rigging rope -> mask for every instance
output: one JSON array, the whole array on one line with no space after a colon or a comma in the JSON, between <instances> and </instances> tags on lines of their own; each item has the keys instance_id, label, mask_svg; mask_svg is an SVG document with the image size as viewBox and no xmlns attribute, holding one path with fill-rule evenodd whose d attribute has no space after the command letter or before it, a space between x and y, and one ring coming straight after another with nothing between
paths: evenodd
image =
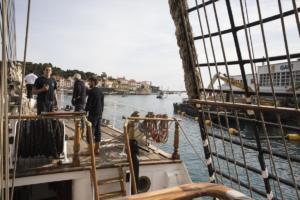
<instances>
[{"instance_id":1,"label":"rigging rope","mask_svg":"<svg viewBox=\"0 0 300 200\"><path fill-rule=\"evenodd\" d=\"M198 159L202 161L202 162L206 167L206 163L199 153L198 153L196 149L189 138L185 132L183 128L177 119L176 120L176 121L179 125L180 129L182 132L185 138L189 144L192 148L195 154L198 158Z\"/></svg>"},{"instance_id":2,"label":"rigging rope","mask_svg":"<svg viewBox=\"0 0 300 200\"><path fill-rule=\"evenodd\" d=\"M9 200L9 158L8 154L9 154L8 131L8 104L7 81L7 65L8 61L7 46L7 9L7 0L2 0L2 31L1 29L2 35L2 56L1 79L1 98L0 103L1 101L0 110L0 146L1 150L0 161L1 168L0 166L1 192L0 190L1 199ZM4 185L3 183L4 180Z\"/></svg>"},{"instance_id":3,"label":"rigging rope","mask_svg":"<svg viewBox=\"0 0 300 200\"><path fill-rule=\"evenodd\" d=\"M187 9L187 2L183 1L169 0L169 4L171 15L175 24L176 28L176 32L177 42L180 49L180 53L185 74L185 83L187 91L189 98L201 98L200 88L204 94L204 98L206 101L206 93L201 74L200 69L196 67L198 64L197 52L196 51L193 39L192 28L189 21L188 16ZM213 166L213 160L209 160L211 161L207 166L210 179L211 182L215 182L215 172ZM208 138L205 130L204 125L202 126L201 120L199 120L200 129L201 135L202 140L208 142L209 138ZM209 159L211 155L210 150L208 145L203 145L206 160ZM203 110L199 109L199 119L204 115Z\"/></svg>"},{"instance_id":4,"label":"rigging rope","mask_svg":"<svg viewBox=\"0 0 300 200\"><path fill-rule=\"evenodd\" d=\"M249 177L246 162L245 154L248 151L244 151L243 142L242 138L239 135L240 143L237 145L241 146L245 168L246 169L248 184L245 184L241 179L241 186L246 187L250 192L251 197L252 195L252 189L256 193L261 195L266 196L270 199L272 198L269 177L267 173L267 167L263 157L268 151L270 155L271 171L275 172L275 178L270 177L278 182L284 183L280 177L278 179L275 164L276 159L274 162L273 156L272 147L268 137L269 131L266 130L266 123L263 118L266 113L259 111L254 113L252 118L258 123L253 123L253 125L256 129L255 131L260 133L263 132L266 136L267 140L266 144L260 142L261 138L256 132L256 144L255 151L259 153L259 163L261 168L256 170L258 173L262 173L265 184L267 194L259 192L255 187L251 188L251 181ZM214 165L213 160L210 155L213 149L213 155L217 157L216 161L218 162L218 158L217 149L223 150L221 147L221 139L223 142L223 138L222 131L215 135L216 130L212 130L212 133L207 132L206 128L205 119L210 119L210 110L216 107L208 107L209 104L203 103L196 105L199 110L200 128L201 134L203 141L209 143L209 139L212 137L212 139L215 144L215 149L213 145L209 146L204 150L206 159L211 159L211 165ZM247 41L247 49L249 54L249 58L252 72L255 77L253 77L256 92L257 100L257 106L260 107L260 99L258 78L257 75L257 71L255 63L257 59L255 59L254 50L255 46L253 44L251 31L250 27L252 27L254 22L249 22L249 16L248 11L247 4L246 0L244 0L244 3L240 0L241 7L243 19L243 27L238 30L244 29ZM189 20L184 21L185 16L185 9L182 4L182 13L176 12L175 3L171 4L170 5L171 13L176 25L176 34L178 43L182 44L187 43L191 41L188 37L178 37L178 33L182 32L186 29L185 25L189 23ZM268 70L268 74L270 78L271 84L270 88L274 102L274 106L276 109L276 96L274 93L273 81L271 76L270 63L271 61L268 55L268 50L264 28L265 21L267 18L263 19L261 16L261 10L259 5L259 1L257 0L258 11L259 15L259 20L255 22L257 27L261 27L262 37L264 47L264 51L266 55L267 64ZM297 171L293 169L293 163L290 162L290 157L287 145L284 136L284 132L280 128L285 154L287 155L285 159L286 159L292 177L292 181L288 185L292 187L295 185L295 190L298 197L297 182L297 174L293 174ZM225 64L220 64L224 62L216 62L213 46L211 41L211 46L212 54L211 58L214 62L214 64L221 63L218 65L224 65L229 77L228 64L226 58L225 52L223 46L222 38L223 32L221 33L217 17L216 10L215 1L211 1L208 3L212 3L214 7L215 14L220 41ZM288 44L286 40L286 32L285 23L283 19L285 16L281 9L281 2L282 1L278 0L280 15L277 19L281 19L282 31L284 35L284 40L287 58L289 62L289 72L290 70L290 58ZM206 47L205 40L206 38L211 40L211 37L217 36L217 32L211 35L209 28L210 20L207 24L207 34L193 38L196 40L202 38L203 40L203 45L200 47L206 51ZM196 5L194 10L199 13L200 8L206 12L206 2L203 0L201 5L197 5L197 0L195 0ZM216 101L221 101L216 99L217 95L213 95L215 101L224 109L225 115L226 124L228 123L228 119L226 115L226 106L222 107L222 102L218 102ZM241 130L239 122L239 117L237 114L238 110L234 109L235 120L239 131ZM232 96L232 100L229 99L225 101L232 101L233 105L235 103L230 81L229 80L230 93ZM214 171L220 175L224 174L224 177L229 180L231 176L223 173L213 168ZM209 63L210 62L206 63L202 63L201 66L202 67L213 67L213 62ZM229 0L226 0L228 11L232 15L232 11ZM283 199L280 186L280 183L278 189L278 192L274 186L275 194L280 192L281 197ZM225 155L222 160L226 160L228 164L226 153L227 145L226 147L223 145ZM234 22L232 28L227 30L229 32L236 32ZM279 114L275 117L278 117L278 124L282 125L281 119ZM234 158L232 160L230 157L231 162L235 167L237 163ZM181 55L185 49L181 45L177 45L180 47ZM259 148L263 145L269 147L266 153L265 148ZM207 108L208 117L206 114L204 116L203 110ZM236 155L233 153L240 153L237 151L233 152L233 148L231 144L232 155ZM298 12L296 11L296 7L294 4L294 8L296 19ZM231 137L227 137L226 142L231 142ZM245 18L243 4L246 9L246 21ZM215 136L218 140L217 147L214 140ZM241 62L243 62L246 60L241 58L237 59ZM217 113L217 115L220 107L216 106ZM233 165L228 172L229 173L233 170ZM234 43L239 46L238 40ZM239 183L238 177L235 182L235 183ZM222 98L222 88L220 88L221 96ZM202 53L207 57L207 52ZM218 115L218 124L220 125L221 121L220 123ZM185 1L181 1L181 4L187 2ZM202 23L199 18L200 27ZM202 87L203 92L205 93L205 89ZM193 12L190 8L188 12ZM211 79L211 74L207 77ZM204 101L208 100L204 96ZM179 24L182 20L184 23ZM247 65L242 67L248 68ZM248 144L245 143L246 149ZM202 13L202 17L206 13ZM208 72L210 73L210 69L208 68ZM235 180L233 176L231 180ZM202 113L202 121L201 118L201 111ZM220 166L225 169L225 166ZM296 77L291 76L292 79ZM212 136L208 138L207 134L210 136ZM256 118L262 118L260 120ZM180 24L180 27L177 25ZM211 89L214 91L214 88ZM239 158L239 155L236 156ZM295 0L292 2L296 2ZM261 125L263 126L261 129ZM201 32L201 26L200 29Z\"/></svg>"},{"instance_id":5,"label":"rigging rope","mask_svg":"<svg viewBox=\"0 0 300 200\"><path fill-rule=\"evenodd\" d=\"M244 7L242 1L243 0L240 0L240 7L241 9L244 28L246 40L247 42L247 46L251 67L254 82L254 87L256 94L257 97L259 97L259 85L257 81L256 67L254 63L253 65L254 53L252 41L251 32L250 27L248 31L246 24L246 23L249 24L249 20L248 11L246 0L244 1L246 12L246 18L245 20ZM255 127L254 132L255 139L258 151L258 159L261 169L262 173L262 177L264 181L265 187L265 191L266 189L268 199L273 199L272 189L270 183L267 166L266 167L265 161L264 154L263 154L260 141L262 139L259 137L258 128L258 123L253 123L251 124ZM255 113L252 113L250 117L255 120L257 117ZM258 103L257 103L259 107L260 105L260 98L257 99ZM270 76L271 82L272 84L272 79ZM249 35L250 37L250 43L249 40ZM247 23L246 21L247 18ZM274 103L275 104L276 100Z\"/></svg>"},{"instance_id":6,"label":"rigging rope","mask_svg":"<svg viewBox=\"0 0 300 200\"><path fill-rule=\"evenodd\" d=\"M209 61L208 49L206 43L207 42L203 39L202 38L203 47L207 64L207 70L208 68L210 82L214 82L212 80L212 72L211 67ZM209 34L210 42L210 46L213 54L213 58L216 64L216 60L216 59L212 42L210 31L207 14L206 9L206 7L203 0L202 0L203 10L204 8L205 19L207 27L207 30ZM199 9L197 9L197 15L201 32L202 36L204 35L204 27L201 20L200 13ZM217 101L218 100L218 96L216 96L215 89L213 85L212 84L213 100L213 101ZM230 176L229 163L226 155L226 165ZM221 85L219 77L217 78L219 86L221 89ZM219 159L217 156L217 162L220 169ZM221 92L221 96L223 101L224 101L224 99L222 91ZM196 6L198 6L198 1L196 0L195 1ZM216 65L215 66L216 72L219 73ZM215 139L213 136L213 140L214 144L216 144ZM219 114L217 110L217 115L219 119ZM230 179L231 187L232 185L232 180ZM211 118L210 115L210 111L209 114L209 118ZM222 139L223 144L224 146L224 142ZM226 151L225 152L227 155ZM239 181L238 177L237 178Z\"/></svg>"},{"instance_id":7,"label":"rigging rope","mask_svg":"<svg viewBox=\"0 0 300 200\"><path fill-rule=\"evenodd\" d=\"M26 65L27 48L28 38L30 13L31 4L31 0L28 0L27 15L26 25L25 42L23 59L22 76L21 90L20 97L20 102L19 115L18 122L21 122L21 116L23 108L22 105L23 93L24 81ZM20 129L16 129L18 130L16 133L15 140L15 152L14 159L15 163L14 167L12 180L11 195L11 200L13 200L14 190L14 186L16 174L16 170L18 159L18 157L17 152L18 154L19 137L20 133L19 133Z\"/></svg>"}]
</instances>

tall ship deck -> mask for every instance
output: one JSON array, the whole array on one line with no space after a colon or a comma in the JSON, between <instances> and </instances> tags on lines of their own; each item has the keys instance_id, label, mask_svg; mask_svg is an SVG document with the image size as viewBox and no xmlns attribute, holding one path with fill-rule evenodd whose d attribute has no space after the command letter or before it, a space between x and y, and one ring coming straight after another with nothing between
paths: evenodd
<instances>
[{"instance_id":1,"label":"tall ship deck","mask_svg":"<svg viewBox=\"0 0 300 200\"><path fill-rule=\"evenodd\" d=\"M95 150L93 127L85 112L73 112L70 108L66 111L60 110L35 114L32 101L24 96L25 86L24 79L28 65L27 51L30 39L30 27L32 10L36 1L29 0L22 4L23 14L19 15L14 0L1 0L1 31L0 104L0 200L100 200L104 199L157 200L219 199L231 200L266 199L271 200L300 199L300 131L300 104L299 100L300 76L300 39L299 0L284 1L212 0L171 0L158 2L167 4L170 23L174 25L172 35L178 46L178 59L182 68L185 87L188 98L184 100L186 106L193 109L193 121L198 127L188 126L187 130L198 134L186 134L177 115L162 113L153 106L141 112L128 112L121 118L123 129L119 130L104 121L101 127L102 139L99 152ZM122 47L122 41L107 32L102 42L111 45L116 39L121 46L113 47L113 55L107 55L108 49L104 49L97 57L91 55L92 47L85 52L88 58L114 60L128 58L128 63L135 59L140 60L144 56L136 55L126 56L130 49L122 49L121 53L117 52ZM185 148L196 155L196 160L203 163L195 173L203 175L204 182L193 182L180 152L182 138L186 139ZM21 16L21 20L25 25L23 58L17 57L17 16ZM100 30L104 32L111 26L119 27L121 22L114 9L116 4L112 4L111 17L105 16ZM73 6L74 0L64 11L75 8L72 18L79 14L87 13L90 20L98 22L99 17L93 17L92 10L85 11L87 2L77 2L79 6ZM120 7L136 19L142 18L148 9L142 2L139 8L130 10L123 3ZM150 40L151 48L142 51L143 55L164 52L151 50L155 46ZM160 35L157 31L167 27L163 25L153 29L154 34L169 41L165 34ZM85 30L85 24L75 21L76 29ZM133 31L125 26L120 27L119 37L125 29L126 33ZM78 34L73 30L67 34L76 34L85 39L91 36ZM156 99L163 107L168 98ZM104 77L92 76L95 83ZM146 89L143 94L150 93L150 83ZM48 92L50 86L46 84L42 87ZM42 9L43 14L56 14ZM134 21L135 28L144 28ZM172 74L168 71L165 75L168 80ZM80 50L75 48L74 52L65 52L77 54ZM56 25L48 27L56 31ZM75 40L76 48L82 48ZM99 4L110 4L111 0ZM116 108L106 110L113 113ZM156 73L163 72L162 66ZM137 10L137 17L131 14ZM139 68L142 73L146 73L143 68ZM149 18L154 17L154 11ZM147 25L148 21L142 21Z\"/></svg>"}]
</instances>

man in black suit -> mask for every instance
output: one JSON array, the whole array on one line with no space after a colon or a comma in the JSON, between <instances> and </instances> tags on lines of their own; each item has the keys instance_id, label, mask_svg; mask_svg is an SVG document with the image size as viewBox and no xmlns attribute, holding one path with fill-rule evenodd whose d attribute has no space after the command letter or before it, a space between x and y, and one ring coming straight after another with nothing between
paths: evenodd
<instances>
[{"instance_id":1,"label":"man in black suit","mask_svg":"<svg viewBox=\"0 0 300 200\"><path fill-rule=\"evenodd\" d=\"M87 111L88 115L88 120L92 123L93 133L95 141L95 146L94 150L97 155L99 153L99 149L101 138L101 126L100 128L101 123L102 115L104 107L104 96L100 88L97 87L98 82L97 77L92 77L88 79L88 83L90 88L88 91L88 97L86 106L85 110Z\"/></svg>"},{"instance_id":2,"label":"man in black suit","mask_svg":"<svg viewBox=\"0 0 300 200\"><path fill-rule=\"evenodd\" d=\"M75 108L75 112L77 112L84 111L84 107L86 100L86 88L84 83L81 79L81 75L77 73L73 76L75 82L74 83L73 89L72 104Z\"/></svg>"}]
</instances>

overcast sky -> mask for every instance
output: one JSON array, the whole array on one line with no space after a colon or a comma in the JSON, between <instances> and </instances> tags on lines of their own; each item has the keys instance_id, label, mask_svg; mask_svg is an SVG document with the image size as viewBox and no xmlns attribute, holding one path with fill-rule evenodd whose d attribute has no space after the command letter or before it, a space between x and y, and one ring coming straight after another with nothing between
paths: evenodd
<instances>
[{"instance_id":1,"label":"overcast sky","mask_svg":"<svg viewBox=\"0 0 300 200\"><path fill-rule=\"evenodd\" d=\"M175 35L175 27L170 15L167 0L84 0L32 0L32 4L29 37L28 61L39 62L49 62L64 69L76 69L98 73L104 72L115 77L125 76L129 79L133 78L139 81L144 80L151 81L155 85L161 86L165 89L184 89L183 72ZM280 20L265 24L265 31L268 48L269 56L284 55L285 49ZM16 0L18 58L22 60L24 44L24 36L27 0ZM300 40L295 21L295 15L285 17L290 53L300 53ZM256 26L251 29L255 58L265 57L260 27ZM260 0L263 18L268 17L279 13L277 0ZM216 3L222 31L230 27L225 2L220 0ZM232 34L225 34L223 38L228 61L237 60ZM242 21L240 5L238 0L231 0L232 8L236 25L242 25ZM258 19L257 7L255 1L247 0L250 22ZM193 12L190 16L190 20L193 27L193 32L195 36L201 35L197 12ZM248 54L244 31L239 31L238 35L243 58L249 58ZM197 39L196 46L200 63L206 63L206 59L203 46L203 41ZM217 32L213 10L211 4L207 9L211 32ZM218 61L223 61L219 37L213 37L213 43ZM283 12L293 8L291 0L282 0ZM207 33L207 26L202 8L200 13L205 35ZM209 39L205 40L208 51L209 62L213 62ZM231 75L240 73L238 66L230 66ZM208 84L209 78L207 68L202 70L203 77ZM187 0L191 7L195 5L195 0ZM250 64L245 70L250 73ZM220 66L220 71L225 71L224 67ZM300 6L300 0L296 0L298 6ZM199 4L203 1L198 0ZM213 69L212 74L216 73Z\"/></svg>"},{"instance_id":2,"label":"overcast sky","mask_svg":"<svg viewBox=\"0 0 300 200\"><path fill-rule=\"evenodd\" d=\"M137 80L147 80L158 86L163 86L163 89L184 89L183 74L175 36L175 27L171 18L167 1L165 0L133 0L129 1L119 0L32 0L29 37L28 56L28 61L39 62L50 62L56 66L66 69L76 69L98 73L105 72L109 75L116 77L124 76L128 78L133 78ZM17 0L16 4L18 59L22 59L23 54L24 42L25 21L27 1L23 0Z\"/></svg>"}]
</instances>

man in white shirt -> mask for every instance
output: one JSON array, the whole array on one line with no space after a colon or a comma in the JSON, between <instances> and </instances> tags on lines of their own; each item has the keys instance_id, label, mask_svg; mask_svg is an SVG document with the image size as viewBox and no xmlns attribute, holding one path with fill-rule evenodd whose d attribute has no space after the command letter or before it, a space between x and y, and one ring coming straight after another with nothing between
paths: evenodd
<instances>
[{"instance_id":1,"label":"man in white shirt","mask_svg":"<svg viewBox=\"0 0 300 200\"><path fill-rule=\"evenodd\" d=\"M38 78L33 72L33 70L32 70L25 76L25 80L27 91L27 98L30 99L32 98L32 89L36 79Z\"/></svg>"}]
</instances>

